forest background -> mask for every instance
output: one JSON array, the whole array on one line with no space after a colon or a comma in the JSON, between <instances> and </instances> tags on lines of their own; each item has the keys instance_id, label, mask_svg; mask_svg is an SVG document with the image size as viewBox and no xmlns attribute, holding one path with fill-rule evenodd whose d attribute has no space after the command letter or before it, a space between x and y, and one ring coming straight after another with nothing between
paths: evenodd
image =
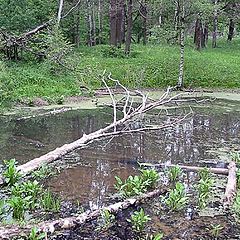
<instances>
[{"instance_id":1,"label":"forest background","mask_svg":"<svg viewBox=\"0 0 240 240\"><path fill-rule=\"evenodd\" d=\"M51 103L62 103L65 97L94 94L94 90L102 87L101 77L104 71L130 88L163 88L170 85L178 89L211 88L221 89L226 88L236 89L240 87L240 40L239 36L240 22L240 5L239 0L58 0L24 0L20 1L0 0L0 106L5 106L18 102L31 104L34 98L41 98Z\"/></svg>"}]
</instances>

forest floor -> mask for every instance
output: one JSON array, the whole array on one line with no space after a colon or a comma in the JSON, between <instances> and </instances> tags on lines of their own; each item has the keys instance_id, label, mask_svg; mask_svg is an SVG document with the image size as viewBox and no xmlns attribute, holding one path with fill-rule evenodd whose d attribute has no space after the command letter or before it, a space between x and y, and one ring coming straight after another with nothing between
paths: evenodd
<instances>
[{"instance_id":1,"label":"forest floor","mask_svg":"<svg viewBox=\"0 0 240 240\"><path fill-rule=\"evenodd\" d=\"M75 49L71 55L66 59L66 65L70 68L74 67L75 71L71 71L61 66L57 66L52 64L47 61L43 62L37 62L32 59L27 59L23 61L13 63L0 61L0 106L8 105L9 103L23 102L31 105L33 99L38 98L43 99L50 104L55 103L62 103L66 97L79 96L92 96L95 90L102 87L101 77L105 69L107 75L111 73L113 78L120 80L124 85L130 88L142 88L158 89L176 85L178 74L179 50L178 46L157 44L144 46L140 45L132 45L132 54L128 57L124 57L122 49L114 50L108 46L104 45L93 47L82 47ZM212 49L210 46L202 51L196 51L189 38L189 42L186 47L185 60L185 73L184 84L187 89L236 89L240 88L240 55L238 54L240 49L240 39L235 39L231 44L224 41L219 41L218 48Z\"/></svg>"}]
</instances>

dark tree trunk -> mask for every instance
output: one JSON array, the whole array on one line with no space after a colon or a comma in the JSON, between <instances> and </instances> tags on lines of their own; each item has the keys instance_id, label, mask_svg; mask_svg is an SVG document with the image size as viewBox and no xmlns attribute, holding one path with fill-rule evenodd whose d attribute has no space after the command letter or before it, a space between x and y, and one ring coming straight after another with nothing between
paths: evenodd
<instances>
[{"instance_id":1,"label":"dark tree trunk","mask_svg":"<svg viewBox=\"0 0 240 240\"><path fill-rule=\"evenodd\" d=\"M232 41L234 34L235 25L233 19L230 19L229 26L228 41Z\"/></svg>"},{"instance_id":2,"label":"dark tree trunk","mask_svg":"<svg viewBox=\"0 0 240 240\"><path fill-rule=\"evenodd\" d=\"M102 14L103 0L98 0L98 44L102 44L102 28L103 30L102 21Z\"/></svg>"},{"instance_id":3,"label":"dark tree trunk","mask_svg":"<svg viewBox=\"0 0 240 240\"><path fill-rule=\"evenodd\" d=\"M95 31L95 20L94 7L92 1L93 0L87 0L87 5L88 11L87 15L88 31L88 46L94 46L96 44Z\"/></svg>"},{"instance_id":4,"label":"dark tree trunk","mask_svg":"<svg viewBox=\"0 0 240 240\"><path fill-rule=\"evenodd\" d=\"M140 12L142 17L143 23L142 29L143 41L143 45L146 45L147 41L147 16L148 12L147 8L147 4L144 0L141 4L140 8Z\"/></svg>"},{"instance_id":5,"label":"dark tree trunk","mask_svg":"<svg viewBox=\"0 0 240 240\"><path fill-rule=\"evenodd\" d=\"M132 17L133 6L133 2L132 0L128 0L127 3L127 34L125 46L125 54L127 54L127 56L130 52L131 41L132 33L133 20Z\"/></svg>"},{"instance_id":6,"label":"dark tree trunk","mask_svg":"<svg viewBox=\"0 0 240 240\"><path fill-rule=\"evenodd\" d=\"M207 46L208 40L208 23L205 23L203 32L205 44L205 48Z\"/></svg>"},{"instance_id":7,"label":"dark tree trunk","mask_svg":"<svg viewBox=\"0 0 240 240\"><path fill-rule=\"evenodd\" d=\"M116 8L117 10L117 0L110 0L110 44L114 46L117 46L117 37L116 33L117 19Z\"/></svg>"},{"instance_id":8,"label":"dark tree trunk","mask_svg":"<svg viewBox=\"0 0 240 240\"><path fill-rule=\"evenodd\" d=\"M123 24L124 18L124 0L111 0L110 3L110 44L115 46L117 47L121 47L121 44L123 40Z\"/></svg>"},{"instance_id":9,"label":"dark tree trunk","mask_svg":"<svg viewBox=\"0 0 240 240\"><path fill-rule=\"evenodd\" d=\"M212 47L215 48L217 47L217 38L218 22L218 13L217 6L218 0L214 0L214 9L215 7L214 11L213 24L212 42Z\"/></svg>"}]
</instances>

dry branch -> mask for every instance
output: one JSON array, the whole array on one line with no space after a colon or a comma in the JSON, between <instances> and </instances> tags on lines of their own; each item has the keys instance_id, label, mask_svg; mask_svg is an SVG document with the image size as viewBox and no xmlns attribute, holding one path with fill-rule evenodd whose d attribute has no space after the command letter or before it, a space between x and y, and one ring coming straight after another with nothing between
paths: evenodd
<instances>
[{"instance_id":1,"label":"dry branch","mask_svg":"<svg viewBox=\"0 0 240 240\"><path fill-rule=\"evenodd\" d=\"M140 163L140 166L149 167L163 168L170 167L175 167L177 166L184 170L189 171L197 172L205 169L204 167L190 166L181 165L169 164L158 164L144 163ZM224 168L208 168L208 170L212 173L224 175L228 175L229 174L229 170Z\"/></svg>"},{"instance_id":2,"label":"dry branch","mask_svg":"<svg viewBox=\"0 0 240 240\"><path fill-rule=\"evenodd\" d=\"M186 115L181 118L174 119L170 120L167 124L163 124L158 126L147 126L149 127L140 126L134 128L130 128L129 122L138 120L145 113L157 107L170 103L178 98L182 94L178 94L173 96L169 96L170 88L168 88L166 92L156 101L148 100L147 96L143 94L139 94L141 97L140 101L135 108L131 105L132 99L129 95L129 92L126 93L127 96L125 106L131 106L127 111L127 107L123 107L123 115L121 119L116 120L116 105L114 105L114 111L113 122L107 126L94 132L87 135L84 135L79 139L71 143L62 146L44 155L34 159L16 168L23 174L26 174L38 168L44 164L48 164L60 158L78 148L84 147L91 142L102 138L115 136L123 134L133 133L145 131L150 131L173 127L183 121L188 115ZM111 92L111 90L108 86L109 93L113 102L115 101L114 96ZM0 183L1 185L4 181L0 175Z\"/></svg>"},{"instance_id":3,"label":"dry branch","mask_svg":"<svg viewBox=\"0 0 240 240\"><path fill-rule=\"evenodd\" d=\"M234 161L230 162L228 169L229 168L228 180L225 192L224 202L224 206L226 207L231 206L234 200L236 194L237 188L237 176L236 171L237 173L236 163Z\"/></svg>"},{"instance_id":4,"label":"dry branch","mask_svg":"<svg viewBox=\"0 0 240 240\"><path fill-rule=\"evenodd\" d=\"M130 198L123 201L115 203L106 207L89 212L85 212L75 217L61 218L57 220L51 221L46 221L35 225L39 232L53 233L57 231L61 231L67 229L72 229L80 226L99 217L103 211L108 210L110 213L115 214L122 210L126 209L132 206L135 206L142 203L151 198L158 196L158 195L166 193L166 191L162 189L158 189L144 194L143 194L138 197L134 198ZM8 227L0 227L0 239L11 239L17 236L29 235L29 233L34 226L32 225L28 225L23 227L14 226Z\"/></svg>"}]
</instances>

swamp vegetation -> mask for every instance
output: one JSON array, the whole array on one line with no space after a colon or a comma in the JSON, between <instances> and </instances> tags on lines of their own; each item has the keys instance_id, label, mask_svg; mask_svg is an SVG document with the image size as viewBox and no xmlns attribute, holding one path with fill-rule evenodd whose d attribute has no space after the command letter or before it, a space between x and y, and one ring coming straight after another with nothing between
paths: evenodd
<instances>
[{"instance_id":1,"label":"swamp vegetation","mask_svg":"<svg viewBox=\"0 0 240 240\"><path fill-rule=\"evenodd\" d=\"M238 0L107 0L40 0L8 1L0 0L0 239L27 240L161 240L240 239L240 67L240 40L239 36L240 18L240 4Z\"/></svg>"},{"instance_id":2,"label":"swamp vegetation","mask_svg":"<svg viewBox=\"0 0 240 240\"><path fill-rule=\"evenodd\" d=\"M239 111L238 102L230 101L216 100L212 102L194 105L194 115L174 128L147 133L137 133L130 135L114 137L109 143L109 139L90 144L87 148L76 150L55 162L38 170L25 177L20 176L16 170L16 161L12 160L5 162L2 172L6 179L7 186L2 189L1 216L5 231L18 222L23 226L33 225L30 232L23 235L22 239L44 239L45 235L38 232L36 226L41 222L78 215L85 211L94 210L102 207L147 193L156 189L162 189L162 194L140 204L115 213L105 210L94 220L72 229L48 234L48 239L171 239L177 237L181 239L237 239L240 232L238 225L239 211L239 193L230 209L225 209L223 205L225 187L227 177L210 173L208 167L224 167L233 159L238 165L239 159ZM106 124L107 119L111 122L110 108L99 108L92 110L71 110L54 115L44 115L32 118L26 116L32 113L26 108L22 109L26 111L25 116L21 121L18 115L7 115L1 117L2 124L9 125L1 134L1 158L6 159L12 156L21 164L31 159L33 155L38 156L66 142L70 142L79 138L82 134L91 132ZM196 172L183 171L179 166L183 165L206 166L203 170ZM160 162L167 164L164 169L146 167L140 165L145 162L153 165ZM153 111L149 116L152 122L167 119L165 113L158 117ZM178 116L181 109L177 107L168 109L170 115ZM177 167L166 167L170 160Z\"/></svg>"}]
</instances>

